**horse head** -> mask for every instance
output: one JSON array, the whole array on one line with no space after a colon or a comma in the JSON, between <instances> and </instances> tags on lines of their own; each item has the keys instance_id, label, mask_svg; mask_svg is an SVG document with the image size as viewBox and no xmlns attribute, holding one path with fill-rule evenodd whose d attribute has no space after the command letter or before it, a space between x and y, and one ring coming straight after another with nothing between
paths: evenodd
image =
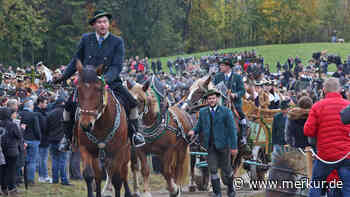
<instances>
[{"instance_id":1,"label":"horse head","mask_svg":"<svg viewBox=\"0 0 350 197\"><path fill-rule=\"evenodd\" d=\"M138 107L140 114L141 117L145 125L151 124L153 120L156 119L158 114L162 114L163 113L167 110L168 102L165 96L167 95L163 94L158 91L154 85L154 80L156 80L152 77L146 81L142 84L139 84L134 82L130 80L127 81L127 86L131 93L139 103Z\"/></svg>"},{"instance_id":2,"label":"horse head","mask_svg":"<svg viewBox=\"0 0 350 197\"><path fill-rule=\"evenodd\" d=\"M77 112L79 117L80 123L80 127L84 130L90 131L94 129L95 122L100 119L106 107L107 103L107 87L103 79L99 77L102 73L103 69L103 65L98 66L97 69L94 66L88 65L84 67L78 59L76 63L76 68L79 75L76 86L77 86L78 109Z\"/></svg>"},{"instance_id":3,"label":"horse head","mask_svg":"<svg viewBox=\"0 0 350 197\"><path fill-rule=\"evenodd\" d=\"M208 89L209 89L215 86L213 84L211 81L211 75L207 76L209 77L204 77L195 81L191 87L190 87L188 96L187 97L184 104L182 105L181 109L186 110L190 108L191 107L196 106L200 104L201 99Z\"/></svg>"}]
</instances>

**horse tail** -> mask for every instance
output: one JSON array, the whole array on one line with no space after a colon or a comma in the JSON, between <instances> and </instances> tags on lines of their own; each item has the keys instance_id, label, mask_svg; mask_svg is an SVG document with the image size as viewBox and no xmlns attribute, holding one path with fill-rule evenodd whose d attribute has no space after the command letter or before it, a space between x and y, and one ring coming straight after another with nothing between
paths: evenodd
<instances>
[{"instance_id":1,"label":"horse tail","mask_svg":"<svg viewBox=\"0 0 350 197\"><path fill-rule=\"evenodd\" d=\"M189 145L186 145L186 150L184 151L177 151L178 157L178 163L177 161L178 166L176 168L176 183L180 185L185 185L190 171L190 159L191 161L190 154L190 149Z\"/></svg>"}]
</instances>

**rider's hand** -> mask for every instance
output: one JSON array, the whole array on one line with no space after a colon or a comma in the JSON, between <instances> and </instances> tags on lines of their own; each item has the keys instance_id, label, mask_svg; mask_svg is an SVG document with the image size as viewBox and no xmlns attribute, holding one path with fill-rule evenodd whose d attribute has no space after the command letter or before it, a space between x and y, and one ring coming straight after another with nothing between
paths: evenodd
<instances>
[{"instance_id":1,"label":"rider's hand","mask_svg":"<svg viewBox=\"0 0 350 197\"><path fill-rule=\"evenodd\" d=\"M191 130L188 132L188 136L193 137L195 133L193 130Z\"/></svg>"}]
</instances>

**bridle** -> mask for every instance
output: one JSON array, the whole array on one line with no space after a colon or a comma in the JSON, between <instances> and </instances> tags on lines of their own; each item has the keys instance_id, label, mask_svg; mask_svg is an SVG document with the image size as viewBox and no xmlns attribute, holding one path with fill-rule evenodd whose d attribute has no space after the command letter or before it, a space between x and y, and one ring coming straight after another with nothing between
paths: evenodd
<instances>
[{"instance_id":1,"label":"bridle","mask_svg":"<svg viewBox=\"0 0 350 197\"><path fill-rule=\"evenodd\" d=\"M100 91L102 96L100 98L100 102L97 109L92 110L88 110L81 107L79 102L77 102L78 104L76 115L77 116L76 118L80 117L80 115L84 115L91 116L95 117L92 122L92 126L91 129L95 128L94 127L95 122L101 118L106 109L108 102L108 89L106 85L106 83L104 79L104 75L98 77L98 79L102 82L101 84ZM78 88L75 93L75 98L78 98Z\"/></svg>"}]
</instances>

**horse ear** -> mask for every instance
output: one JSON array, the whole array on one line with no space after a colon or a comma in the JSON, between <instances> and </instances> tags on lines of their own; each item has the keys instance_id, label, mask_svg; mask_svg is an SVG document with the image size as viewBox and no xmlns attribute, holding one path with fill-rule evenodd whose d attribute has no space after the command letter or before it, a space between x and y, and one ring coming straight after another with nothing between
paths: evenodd
<instances>
[{"instance_id":1,"label":"horse ear","mask_svg":"<svg viewBox=\"0 0 350 197\"><path fill-rule=\"evenodd\" d=\"M204 88L208 89L208 86L211 81L211 75L209 75L209 76L206 80L203 85Z\"/></svg>"},{"instance_id":2,"label":"horse ear","mask_svg":"<svg viewBox=\"0 0 350 197\"><path fill-rule=\"evenodd\" d=\"M127 81L127 87L130 91L134 86L135 84L136 83L131 80L129 78Z\"/></svg>"},{"instance_id":3,"label":"horse ear","mask_svg":"<svg viewBox=\"0 0 350 197\"><path fill-rule=\"evenodd\" d=\"M100 64L97 68L96 71L97 75L102 75L104 67L104 64Z\"/></svg>"},{"instance_id":4,"label":"horse ear","mask_svg":"<svg viewBox=\"0 0 350 197\"><path fill-rule=\"evenodd\" d=\"M144 92L146 92L150 86L151 82L151 80L146 80L148 81L144 81L146 82L144 83L142 88Z\"/></svg>"},{"instance_id":5,"label":"horse ear","mask_svg":"<svg viewBox=\"0 0 350 197\"><path fill-rule=\"evenodd\" d=\"M78 58L76 61L76 69L80 74L83 69L83 66L80 60Z\"/></svg>"}]
</instances>

